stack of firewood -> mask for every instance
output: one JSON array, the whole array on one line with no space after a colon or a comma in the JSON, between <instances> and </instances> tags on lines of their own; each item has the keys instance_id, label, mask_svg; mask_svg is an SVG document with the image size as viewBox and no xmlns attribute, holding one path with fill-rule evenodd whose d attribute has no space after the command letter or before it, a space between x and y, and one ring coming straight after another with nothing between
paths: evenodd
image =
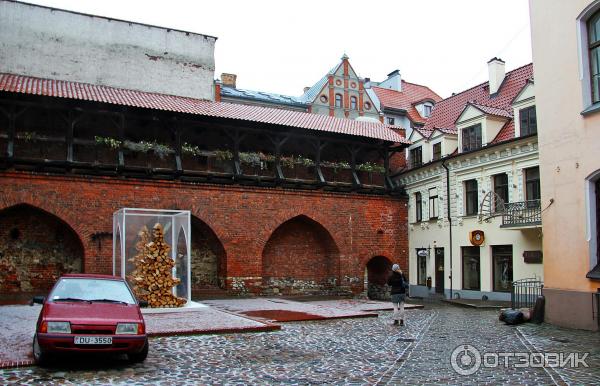
<instances>
[{"instance_id":1,"label":"stack of firewood","mask_svg":"<svg viewBox=\"0 0 600 386\"><path fill-rule=\"evenodd\" d=\"M137 254L133 258L129 259L135 266L135 270L128 276L129 281L133 286L133 290L138 299L147 301L150 307L180 307L186 304L186 300L173 295L173 287L180 283L180 279L172 277L172 269L175 263L169 254L171 248L164 240L164 233L162 225L158 223L154 225L151 236L148 229L145 225L138 234L139 240L136 245Z\"/></svg>"}]
</instances>

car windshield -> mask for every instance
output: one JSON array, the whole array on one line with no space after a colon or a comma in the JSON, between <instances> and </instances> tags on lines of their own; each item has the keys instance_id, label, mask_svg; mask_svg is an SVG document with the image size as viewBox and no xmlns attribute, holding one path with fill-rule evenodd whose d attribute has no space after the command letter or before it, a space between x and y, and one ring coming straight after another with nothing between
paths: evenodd
<instances>
[{"instance_id":1,"label":"car windshield","mask_svg":"<svg viewBox=\"0 0 600 386\"><path fill-rule=\"evenodd\" d=\"M105 279L79 278L62 278L57 284L50 296L50 301L86 301L123 302L129 304L135 304L135 301L129 289L124 282L116 280Z\"/></svg>"}]
</instances>

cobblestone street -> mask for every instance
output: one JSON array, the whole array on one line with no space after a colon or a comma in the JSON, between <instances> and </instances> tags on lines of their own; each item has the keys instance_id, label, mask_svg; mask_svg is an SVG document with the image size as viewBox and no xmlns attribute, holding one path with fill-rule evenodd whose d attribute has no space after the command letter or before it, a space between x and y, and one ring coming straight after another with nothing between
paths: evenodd
<instances>
[{"instance_id":1,"label":"cobblestone street","mask_svg":"<svg viewBox=\"0 0 600 386\"><path fill-rule=\"evenodd\" d=\"M37 384L147 384L151 383L172 384L454 384L527 384L536 385L569 384L600 384L600 338L597 333L574 331L548 326L523 325L517 328L507 326L497 320L497 311L478 310L426 303L425 309L407 311L408 326L404 327L391 326L391 312L381 312L379 318L343 319L321 321L284 323L279 332L152 338L149 357L144 364L131 366L119 359L76 362L70 358L68 367L55 365L46 369L34 367L0 370L0 383ZM451 354L456 346L470 344L482 352L589 352L587 359L588 368L569 369L519 368L512 367L482 368L472 375L464 376L457 374L451 366Z\"/></svg>"}]
</instances>

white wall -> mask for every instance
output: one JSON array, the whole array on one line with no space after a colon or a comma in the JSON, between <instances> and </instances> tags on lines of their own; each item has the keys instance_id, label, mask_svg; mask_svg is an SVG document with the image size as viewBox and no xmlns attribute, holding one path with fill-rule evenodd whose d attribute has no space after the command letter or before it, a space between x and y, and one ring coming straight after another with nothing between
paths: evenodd
<instances>
[{"instance_id":1,"label":"white wall","mask_svg":"<svg viewBox=\"0 0 600 386\"><path fill-rule=\"evenodd\" d=\"M15 2L0 1L0 71L10 73L46 78L67 80L130 89L191 97L201 99L213 99L214 59L214 37L75 13Z\"/></svg>"},{"instance_id":2,"label":"white wall","mask_svg":"<svg viewBox=\"0 0 600 386\"><path fill-rule=\"evenodd\" d=\"M541 228L517 229L500 228L502 222L500 216L482 222L477 216L464 216L464 190L461 184L467 179L478 179L479 203L492 188L492 176L501 173L509 174L509 201L523 201L523 169L539 165L536 137L490 148L484 148L477 152L453 158L446 163L450 169L450 195L453 238L452 255L453 291L462 290L462 246L470 246L469 233L474 230L484 230L486 240L480 250L481 289L476 297L493 292L493 276L491 246L496 245L513 245L513 280L532 277L543 278L543 264L525 264L523 256L523 251L542 251L542 237ZM409 254L410 280L412 285L417 285L417 248L432 248L427 261L427 275L432 278L432 290L436 286L435 277L433 247L444 247L445 263L445 281L444 288L450 289L450 279L449 223L447 219L446 184L446 173L439 161L429 166L404 173L399 178L400 184L405 186L409 197ZM428 219L428 189L434 186L438 188L438 219ZM415 213L415 192L420 192L424 201L422 208L424 221L416 222ZM493 293L500 299L506 300L508 295Z\"/></svg>"}]
</instances>

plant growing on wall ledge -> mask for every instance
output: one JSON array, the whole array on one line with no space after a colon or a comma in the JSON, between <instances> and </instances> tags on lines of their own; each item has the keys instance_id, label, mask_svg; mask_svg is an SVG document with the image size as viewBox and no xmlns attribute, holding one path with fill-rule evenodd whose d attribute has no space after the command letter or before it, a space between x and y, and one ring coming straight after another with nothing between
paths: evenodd
<instances>
[{"instance_id":1,"label":"plant growing on wall ledge","mask_svg":"<svg viewBox=\"0 0 600 386\"><path fill-rule=\"evenodd\" d=\"M199 156L203 154L203 152L198 146L192 145L186 142L182 145L181 150L183 154L188 154L194 156Z\"/></svg>"},{"instance_id":2,"label":"plant growing on wall ledge","mask_svg":"<svg viewBox=\"0 0 600 386\"><path fill-rule=\"evenodd\" d=\"M113 149L117 149L121 146L122 142L122 141L113 138L107 137L95 136L95 142L98 144L103 145L109 147Z\"/></svg>"},{"instance_id":3,"label":"plant growing on wall ledge","mask_svg":"<svg viewBox=\"0 0 600 386\"><path fill-rule=\"evenodd\" d=\"M383 166L369 162L365 162L356 166L356 169L360 171L374 172L379 173L383 173L385 172L385 168Z\"/></svg>"},{"instance_id":4,"label":"plant growing on wall ledge","mask_svg":"<svg viewBox=\"0 0 600 386\"><path fill-rule=\"evenodd\" d=\"M18 138L21 139L22 139L27 142L35 142L37 138L37 134L34 132L22 132L18 134Z\"/></svg>"}]
</instances>

